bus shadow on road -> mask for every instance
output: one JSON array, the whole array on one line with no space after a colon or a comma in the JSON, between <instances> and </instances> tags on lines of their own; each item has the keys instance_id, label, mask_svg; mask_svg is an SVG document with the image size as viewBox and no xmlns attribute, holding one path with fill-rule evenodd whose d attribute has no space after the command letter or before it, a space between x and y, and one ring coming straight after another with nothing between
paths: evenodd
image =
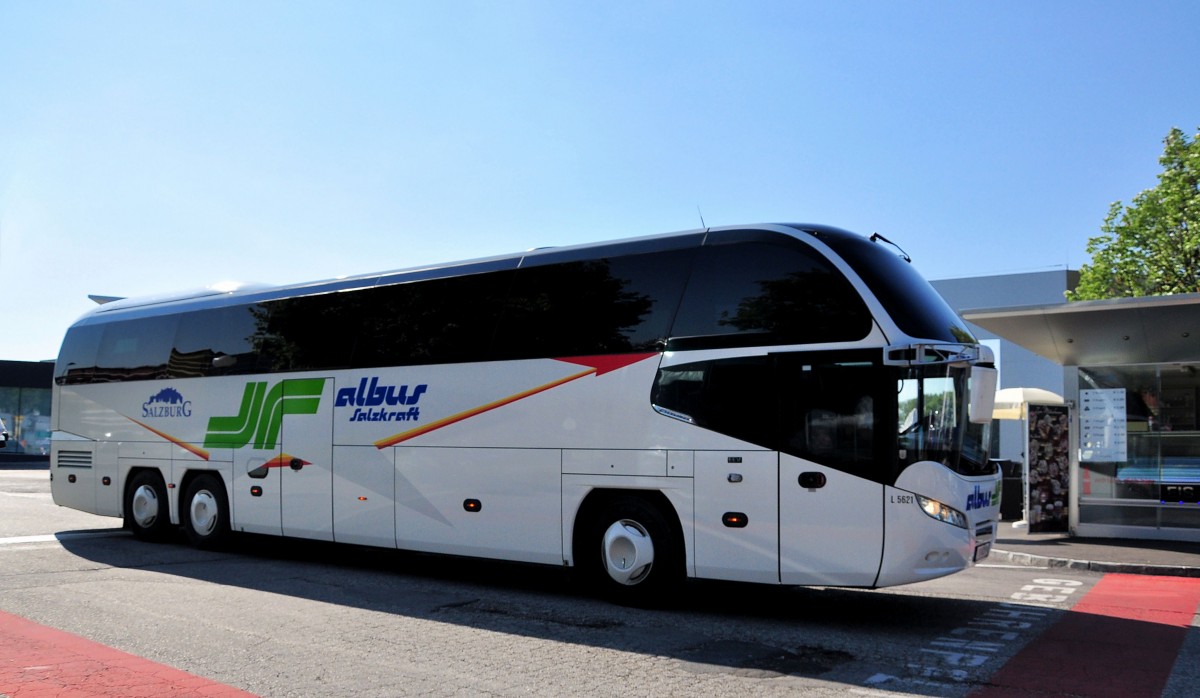
<instances>
[{"instance_id":1,"label":"bus shadow on road","mask_svg":"<svg viewBox=\"0 0 1200 698\"><path fill-rule=\"evenodd\" d=\"M107 537L58 536L64 548L78 557L117 568L139 569L211 583L405 617L430 620L525 637L676 659L686 671L760 677L795 676L853 683L863 681L855 662L877 664L881 657L862 657L862 648L884 641L900 655L997 607L997 602L856 589L775 586L689 580L667 601L653 608L625 608L592 596L569 569L244 534L220 551L197 550L180 542L150 544L116 533ZM907 685L905 690L927 695L944 695L948 685L935 681L926 686Z\"/></svg>"}]
</instances>

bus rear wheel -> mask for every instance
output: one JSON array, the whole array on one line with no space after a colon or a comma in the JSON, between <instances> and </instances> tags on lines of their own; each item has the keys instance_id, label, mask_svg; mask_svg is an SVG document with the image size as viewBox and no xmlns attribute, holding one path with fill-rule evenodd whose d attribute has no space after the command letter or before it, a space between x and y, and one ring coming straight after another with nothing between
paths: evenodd
<instances>
[{"instance_id":1,"label":"bus rear wheel","mask_svg":"<svg viewBox=\"0 0 1200 698\"><path fill-rule=\"evenodd\" d=\"M218 548L226 542L230 534L230 525L228 499L222 480L217 476L209 474L200 474L190 481L184 496L183 512L181 517L185 534L192 545L204 549Z\"/></svg>"},{"instance_id":2,"label":"bus rear wheel","mask_svg":"<svg viewBox=\"0 0 1200 698\"><path fill-rule=\"evenodd\" d=\"M171 531L167 491L161 475L157 471L146 470L135 473L126 488L123 511L124 526L138 538L142 540L157 542L165 540Z\"/></svg>"},{"instance_id":3,"label":"bus rear wheel","mask_svg":"<svg viewBox=\"0 0 1200 698\"><path fill-rule=\"evenodd\" d=\"M603 504L588 516L575 547L578 563L591 586L601 595L619 603L636 606L655 604L664 601L665 593L681 582L683 569L681 549L677 536L667 517L659 507L639 496L619 496Z\"/></svg>"}]
</instances>

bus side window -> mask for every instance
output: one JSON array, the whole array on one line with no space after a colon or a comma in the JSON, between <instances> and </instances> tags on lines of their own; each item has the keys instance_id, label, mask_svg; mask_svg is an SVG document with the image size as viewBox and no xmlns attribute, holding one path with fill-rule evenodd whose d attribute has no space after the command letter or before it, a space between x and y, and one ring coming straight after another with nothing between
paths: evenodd
<instances>
[{"instance_id":1,"label":"bus side window","mask_svg":"<svg viewBox=\"0 0 1200 698\"><path fill-rule=\"evenodd\" d=\"M837 438L838 420L839 415L833 411L822 409L813 409L808 412L804 422L803 441L795 445L801 450L818 458L827 457L834 453Z\"/></svg>"},{"instance_id":2,"label":"bus side window","mask_svg":"<svg viewBox=\"0 0 1200 698\"><path fill-rule=\"evenodd\" d=\"M56 363L56 382L61 385L92 382L96 366L97 352L103 332L104 325L83 325L68 329Z\"/></svg>"},{"instance_id":3,"label":"bus side window","mask_svg":"<svg viewBox=\"0 0 1200 698\"><path fill-rule=\"evenodd\" d=\"M779 354L779 381L782 394L781 414L783 422L784 437L781 450L801 458L880 481L890 477L892 465L881 457L879 435L883 403L877 386L881 384L881 368L868 363L842 364L821 363L804 354Z\"/></svg>"},{"instance_id":4,"label":"bus side window","mask_svg":"<svg viewBox=\"0 0 1200 698\"><path fill-rule=\"evenodd\" d=\"M788 246L758 242L741 242L702 247L672 330L671 349L693 349L772 344L799 344L858 340L869 334L873 322L868 309L852 285L833 265L815 250L798 243Z\"/></svg>"},{"instance_id":5,"label":"bus side window","mask_svg":"<svg viewBox=\"0 0 1200 698\"><path fill-rule=\"evenodd\" d=\"M504 270L382 286L352 293L362 298L358 311L362 320L356 328L346 330L350 336L356 335L352 364L356 368L402 365L421 365L491 360L493 356L493 340L500 313L501 304L511 282L512 271Z\"/></svg>"},{"instance_id":6,"label":"bus side window","mask_svg":"<svg viewBox=\"0 0 1200 698\"><path fill-rule=\"evenodd\" d=\"M256 312L255 350L271 369L277 371L328 370L349 367L356 333L360 324L363 303L362 292L345 292L321 294L276 300L265 303Z\"/></svg>"},{"instance_id":7,"label":"bus side window","mask_svg":"<svg viewBox=\"0 0 1200 698\"><path fill-rule=\"evenodd\" d=\"M776 449L777 433L777 391L769 358L762 356L718 360L665 368L659 371L652 397L653 404L690 417L699 426L767 448Z\"/></svg>"},{"instance_id":8,"label":"bus side window","mask_svg":"<svg viewBox=\"0 0 1200 698\"><path fill-rule=\"evenodd\" d=\"M803 425L803 441L793 440L792 445L796 450L818 460L833 464L838 463L854 466L871 460L873 445L873 428L874 424L873 401L869 395L863 395L852 409L848 403L838 401L835 409L814 408L808 411Z\"/></svg>"},{"instance_id":9,"label":"bus side window","mask_svg":"<svg viewBox=\"0 0 1200 698\"><path fill-rule=\"evenodd\" d=\"M168 377L168 365L178 320L178 316L166 315L141 318L106 324L97 353L97 368L94 377L95 382L160 379Z\"/></svg>"},{"instance_id":10,"label":"bus side window","mask_svg":"<svg viewBox=\"0 0 1200 698\"><path fill-rule=\"evenodd\" d=\"M658 351L662 349L684 288L693 250L673 250L584 260L552 262L518 269L497 335L497 358L514 359Z\"/></svg>"},{"instance_id":11,"label":"bus side window","mask_svg":"<svg viewBox=\"0 0 1200 698\"><path fill-rule=\"evenodd\" d=\"M237 305L228 307L208 309L182 315L171 353L169 365L171 377L180 378L254 373L263 369L259 364L254 340L265 312L260 305Z\"/></svg>"}]
</instances>

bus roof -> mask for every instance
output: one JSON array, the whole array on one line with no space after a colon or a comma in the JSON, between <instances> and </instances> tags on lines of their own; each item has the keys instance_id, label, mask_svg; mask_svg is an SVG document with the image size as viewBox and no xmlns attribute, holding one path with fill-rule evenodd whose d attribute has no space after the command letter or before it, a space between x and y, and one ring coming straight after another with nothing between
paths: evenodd
<instances>
[{"instance_id":1,"label":"bus roof","mask_svg":"<svg viewBox=\"0 0 1200 698\"><path fill-rule=\"evenodd\" d=\"M826 236L864 238L853 233L825 225L772 223L709 228L560 247L537 248L517 253L314 281L280 285L220 283L194 290L120 299L92 308L73 324L84 325L107 321L118 317L129 318L292 297L330 293L432 279L467 275L558 262L563 262L685 248L736 241L778 239L781 235L794 238L801 232Z\"/></svg>"}]
</instances>

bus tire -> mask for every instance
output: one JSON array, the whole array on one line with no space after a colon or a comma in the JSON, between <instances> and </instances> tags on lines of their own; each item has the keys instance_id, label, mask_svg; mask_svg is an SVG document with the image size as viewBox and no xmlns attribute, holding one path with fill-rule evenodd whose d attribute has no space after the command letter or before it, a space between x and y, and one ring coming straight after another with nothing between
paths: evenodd
<instances>
[{"instance_id":1,"label":"bus tire","mask_svg":"<svg viewBox=\"0 0 1200 698\"><path fill-rule=\"evenodd\" d=\"M226 542L230 534L230 514L227 496L223 482L218 476L206 473L198 475L190 480L186 489L182 506L181 519L185 534L192 545L202 549L218 548Z\"/></svg>"},{"instance_id":2,"label":"bus tire","mask_svg":"<svg viewBox=\"0 0 1200 698\"><path fill-rule=\"evenodd\" d=\"M169 502L165 484L160 474L154 470L141 470L133 476L126 487L123 511L124 527L132 532L138 539L155 542L164 541L172 531L169 512Z\"/></svg>"},{"instance_id":3,"label":"bus tire","mask_svg":"<svg viewBox=\"0 0 1200 698\"><path fill-rule=\"evenodd\" d=\"M634 495L620 495L602 503L587 516L575 546L576 558L586 581L602 596L623 605L642 606L662 603L666 594L681 582L683 575L682 547L673 526L661 508L645 498Z\"/></svg>"}]
</instances>

